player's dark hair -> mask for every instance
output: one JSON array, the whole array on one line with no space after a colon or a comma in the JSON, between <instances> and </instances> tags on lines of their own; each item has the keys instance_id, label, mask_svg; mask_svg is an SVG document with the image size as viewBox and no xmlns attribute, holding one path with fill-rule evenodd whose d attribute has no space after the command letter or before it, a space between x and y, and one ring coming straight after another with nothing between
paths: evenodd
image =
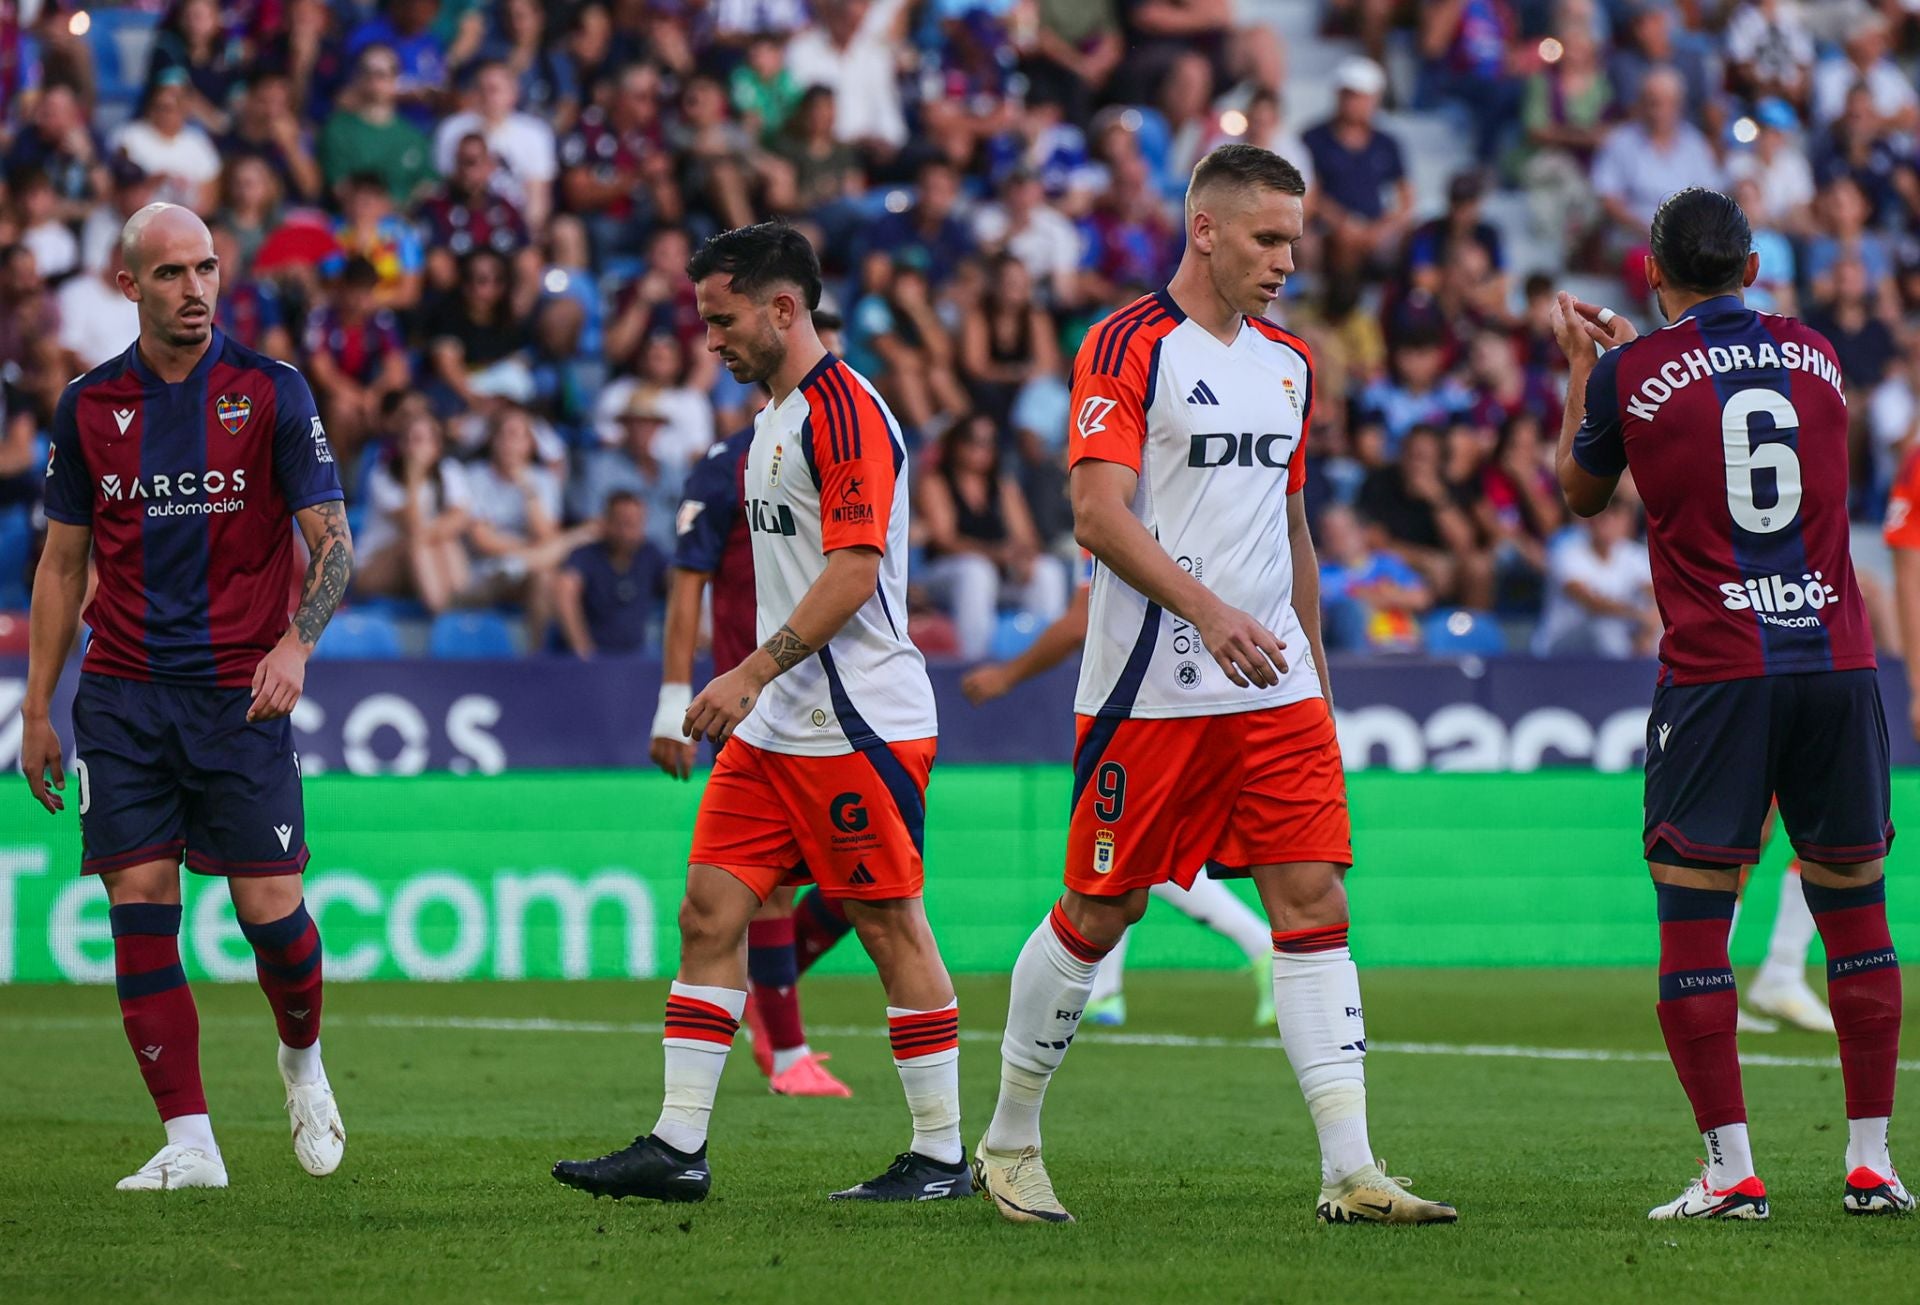
<instances>
[{"instance_id":1,"label":"player's dark hair","mask_svg":"<svg viewBox=\"0 0 1920 1305\"><path fill-rule=\"evenodd\" d=\"M1664 277L1679 289L1707 295L1737 291L1742 285L1746 263L1752 248L1752 232L1746 215L1729 195L1700 187L1688 187L1668 197L1655 212L1651 229L1651 252Z\"/></svg>"},{"instance_id":2,"label":"player's dark hair","mask_svg":"<svg viewBox=\"0 0 1920 1305\"><path fill-rule=\"evenodd\" d=\"M1303 196L1306 190L1304 177L1296 166L1272 151L1252 144L1230 143L1215 148L1194 166L1188 193L1197 194L1205 187L1224 183L1239 188L1260 188L1277 190L1286 195Z\"/></svg>"},{"instance_id":3,"label":"player's dark hair","mask_svg":"<svg viewBox=\"0 0 1920 1305\"><path fill-rule=\"evenodd\" d=\"M687 279L699 282L717 274L732 277L734 291L762 304L778 285L791 285L800 291L800 300L810 311L820 306L820 259L805 236L784 222L757 222L749 227L738 227L711 237L687 261Z\"/></svg>"}]
</instances>

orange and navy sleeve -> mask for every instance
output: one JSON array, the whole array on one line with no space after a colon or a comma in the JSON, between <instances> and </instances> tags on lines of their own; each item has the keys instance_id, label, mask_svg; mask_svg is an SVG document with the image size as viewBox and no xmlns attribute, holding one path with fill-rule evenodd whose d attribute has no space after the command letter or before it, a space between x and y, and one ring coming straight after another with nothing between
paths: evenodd
<instances>
[{"instance_id":1,"label":"orange and navy sleeve","mask_svg":"<svg viewBox=\"0 0 1920 1305\"><path fill-rule=\"evenodd\" d=\"M1883 527L1884 542L1891 548L1920 549L1920 448L1915 448L1906 455L1890 496Z\"/></svg>"},{"instance_id":2,"label":"orange and navy sleeve","mask_svg":"<svg viewBox=\"0 0 1920 1305\"><path fill-rule=\"evenodd\" d=\"M897 479L904 456L892 436L890 424L876 397L842 364L832 365L821 371L806 391L810 409L805 447L819 492L823 552L862 546L885 553Z\"/></svg>"},{"instance_id":3,"label":"orange and navy sleeve","mask_svg":"<svg viewBox=\"0 0 1920 1305\"><path fill-rule=\"evenodd\" d=\"M1087 459L1114 462L1140 472L1154 382L1155 345L1178 323L1156 296L1147 297L1106 318L1088 333L1074 361L1071 399L1070 466Z\"/></svg>"}]
</instances>

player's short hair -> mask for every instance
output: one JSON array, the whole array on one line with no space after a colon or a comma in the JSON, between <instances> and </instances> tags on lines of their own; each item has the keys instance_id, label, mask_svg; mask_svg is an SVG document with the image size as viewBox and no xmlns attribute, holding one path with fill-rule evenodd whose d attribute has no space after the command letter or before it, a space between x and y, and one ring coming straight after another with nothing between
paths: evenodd
<instances>
[{"instance_id":1,"label":"player's short hair","mask_svg":"<svg viewBox=\"0 0 1920 1305\"><path fill-rule=\"evenodd\" d=\"M1188 208L1190 213L1202 192L1218 187L1226 187L1238 190L1271 189L1291 196L1304 196L1306 189L1305 179L1297 167L1276 153L1259 146L1243 143L1230 143L1214 148L1194 166L1188 190Z\"/></svg>"},{"instance_id":2,"label":"player's short hair","mask_svg":"<svg viewBox=\"0 0 1920 1305\"><path fill-rule=\"evenodd\" d=\"M1746 215L1729 195L1700 187L1688 187L1668 197L1655 212L1651 228L1651 252L1666 279L1681 289L1699 293L1726 293L1740 288L1752 246L1752 232Z\"/></svg>"},{"instance_id":3,"label":"player's short hair","mask_svg":"<svg viewBox=\"0 0 1920 1305\"><path fill-rule=\"evenodd\" d=\"M818 257L805 236L787 222L771 221L725 231L709 238L691 258L686 271L695 283L717 273L730 276L733 290L762 303L777 285L791 285L801 291L803 304L810 310L819 306L822 290L822 276Z\"/></svg>"}]
</instances>

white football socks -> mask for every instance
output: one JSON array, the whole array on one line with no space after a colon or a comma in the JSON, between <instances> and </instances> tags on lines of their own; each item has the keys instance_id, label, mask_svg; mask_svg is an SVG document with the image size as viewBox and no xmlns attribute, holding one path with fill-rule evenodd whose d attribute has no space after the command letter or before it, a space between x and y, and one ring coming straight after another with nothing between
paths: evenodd
<instances>
[{"instance_id":1,"label":"white football socks","mask_svg":"<svg viewBox=\"0 0 1920 1305\"><path fill-rule=\"evenodd\" d=\"M744 1011L748 995L746 991L686 984L676 981L670 987L665 1035L663 1043L665 1063L663 1105L652 1135L680 1152L696 1153L705 1145L713 1102L737 1024ZM725 1040L687 1035L725 1032ZM677 1012L675 999L698 1005ZM709 1008L718 1008L727 1019L716 1019Z\"/></svg>"},{"instance_id":2,"label":"white football socks","mask_svg":"<svg viewBox=\"0 0 1920 1305\"><path fill-rule=\"evenodd\" d=\"M322 1063L320 1042L317 1038L314 1043L304 1048L295 1048L280 1043L277 1055L278 1067L286 1081L293 1084L306 1084L324 1081L325 1075Z\"/></svg>"},{"instance_id":3,"label":"white football socks","mask_svg":"<svg viewBox=\"0 0 1920 1305\"><path fill-rule=\"evenodd\" d=\"M1304 953L1273 951L1273 987L1278 1031L1313 1119L1322 1151L1322 1183L1331 1185L1374 1163L1367 1131L1364 1065L1365 1031L1357 973L1348 948L1344 946Z\"/></svg>"},{"instance_id":4,"label":"white football socks","mask_svg":"<svg viewBox=\"0 0 1920 1305\"><path fill-rule=\"evenodd\" d=\"M895 1049L894 1063L902 1083L912 1121L911 1151L946 1164L957 1164L963 1158L960 1119L956 999L934 1012L891 1007L886 1008ZM913 1054L923 1047L935 1048L922 1054Z\"/></svg>"},{"instance_id":5,"label":"white football socks","mask_svg":"<svg viewBox=\"0 0 1920 1305\"><path fill-rule=\"evenodd\" d=\"M1889 1117L1873 1117L1848 1120L1849 1139L1846 1156L1848 1172L1864 1166L1884 1178L1890 1178L1894 1172L1888 1148Z\"/></svg>"},{"instance_id":6,"label":"white football socks","mask_svg":"<svg viewBox=\"0 0 1920 1305\"><path fill-rule=\"evenodd\" d=\"M1271 949L1271 932L1268 923L1251 909L1223 883L1213 879L1203 869L1190 889L1182 890L1171 884L1155 885L1152 894L1197 922L1230 940L1251 962L1264 957Z\"/></svg>"},{"instance_id":7,"label":"white football socks","mask_svg":"<svg viewBox=\"0 0 1920 1305\"><path fill-rule=\"evenodd\" d=\"M199 1150L216 1157L222 1154L215 1139L208 1114L199 1113L172 1117L163 1121L168 1145L177 1145Z\"/></svg>"},{"instance_id":8,"label":"white football socks","mask_svg":"<svg viewBox=\"0 0 1920 1305\"><path fill-rule=\"evenodd\" d=\"M995 1151L1013 1151L1040 1146L1040 1112L1048 1081L1064 1059L1088 999L1100 960L1096 957L1080 958L1069 951L1054 925L1055 915L1043 920L1024 945L1013 969L1008 1019L1002 1047L1001 1087L996 1107L985 1137L985 1146Z\"/></svg>"},{"instance_id":9,"label":"white football socks","mask_svg":"<svg viewBox=\"0 0 1920 1305\"><path fill-rule=\"evenodd\" d=\"M1707 1156L1707 1181L1710 1188L1721 1193L1755 1175L1747 1123L1727 1124L1702 1134Z\"/></svg>"},{"instance_id":10,"label":"white football socks","mask_svg":"<svg viewBox=\"0 0 1920 1305\"><path fill-rule=\"evenodd\" d=\"M1757 981L1773 975L1781 979L1804 984L1808 952L1817 927L1803 894L1800 875L1788 870L1783 873L1779 904L1770 938L1768 954Z\"/></svg>"}]
</instances>

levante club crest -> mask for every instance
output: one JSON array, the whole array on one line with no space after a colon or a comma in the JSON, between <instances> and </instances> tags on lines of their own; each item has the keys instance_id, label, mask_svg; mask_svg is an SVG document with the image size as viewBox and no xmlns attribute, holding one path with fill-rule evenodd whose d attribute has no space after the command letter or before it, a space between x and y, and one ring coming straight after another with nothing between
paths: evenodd
<instances>
[{"instance_id":1,"label":"levante club crest","mask_svg":"<svg viewBox=\"0 0 1920 1305\"><path fill-rule=\"evenodd\" d=\"M238 434L246 424L250 416L252 405L250 397L246 396L235 397L223 395L216 400L216 415L221 424L229 434Z\"/></svg>"}]
</instances>

